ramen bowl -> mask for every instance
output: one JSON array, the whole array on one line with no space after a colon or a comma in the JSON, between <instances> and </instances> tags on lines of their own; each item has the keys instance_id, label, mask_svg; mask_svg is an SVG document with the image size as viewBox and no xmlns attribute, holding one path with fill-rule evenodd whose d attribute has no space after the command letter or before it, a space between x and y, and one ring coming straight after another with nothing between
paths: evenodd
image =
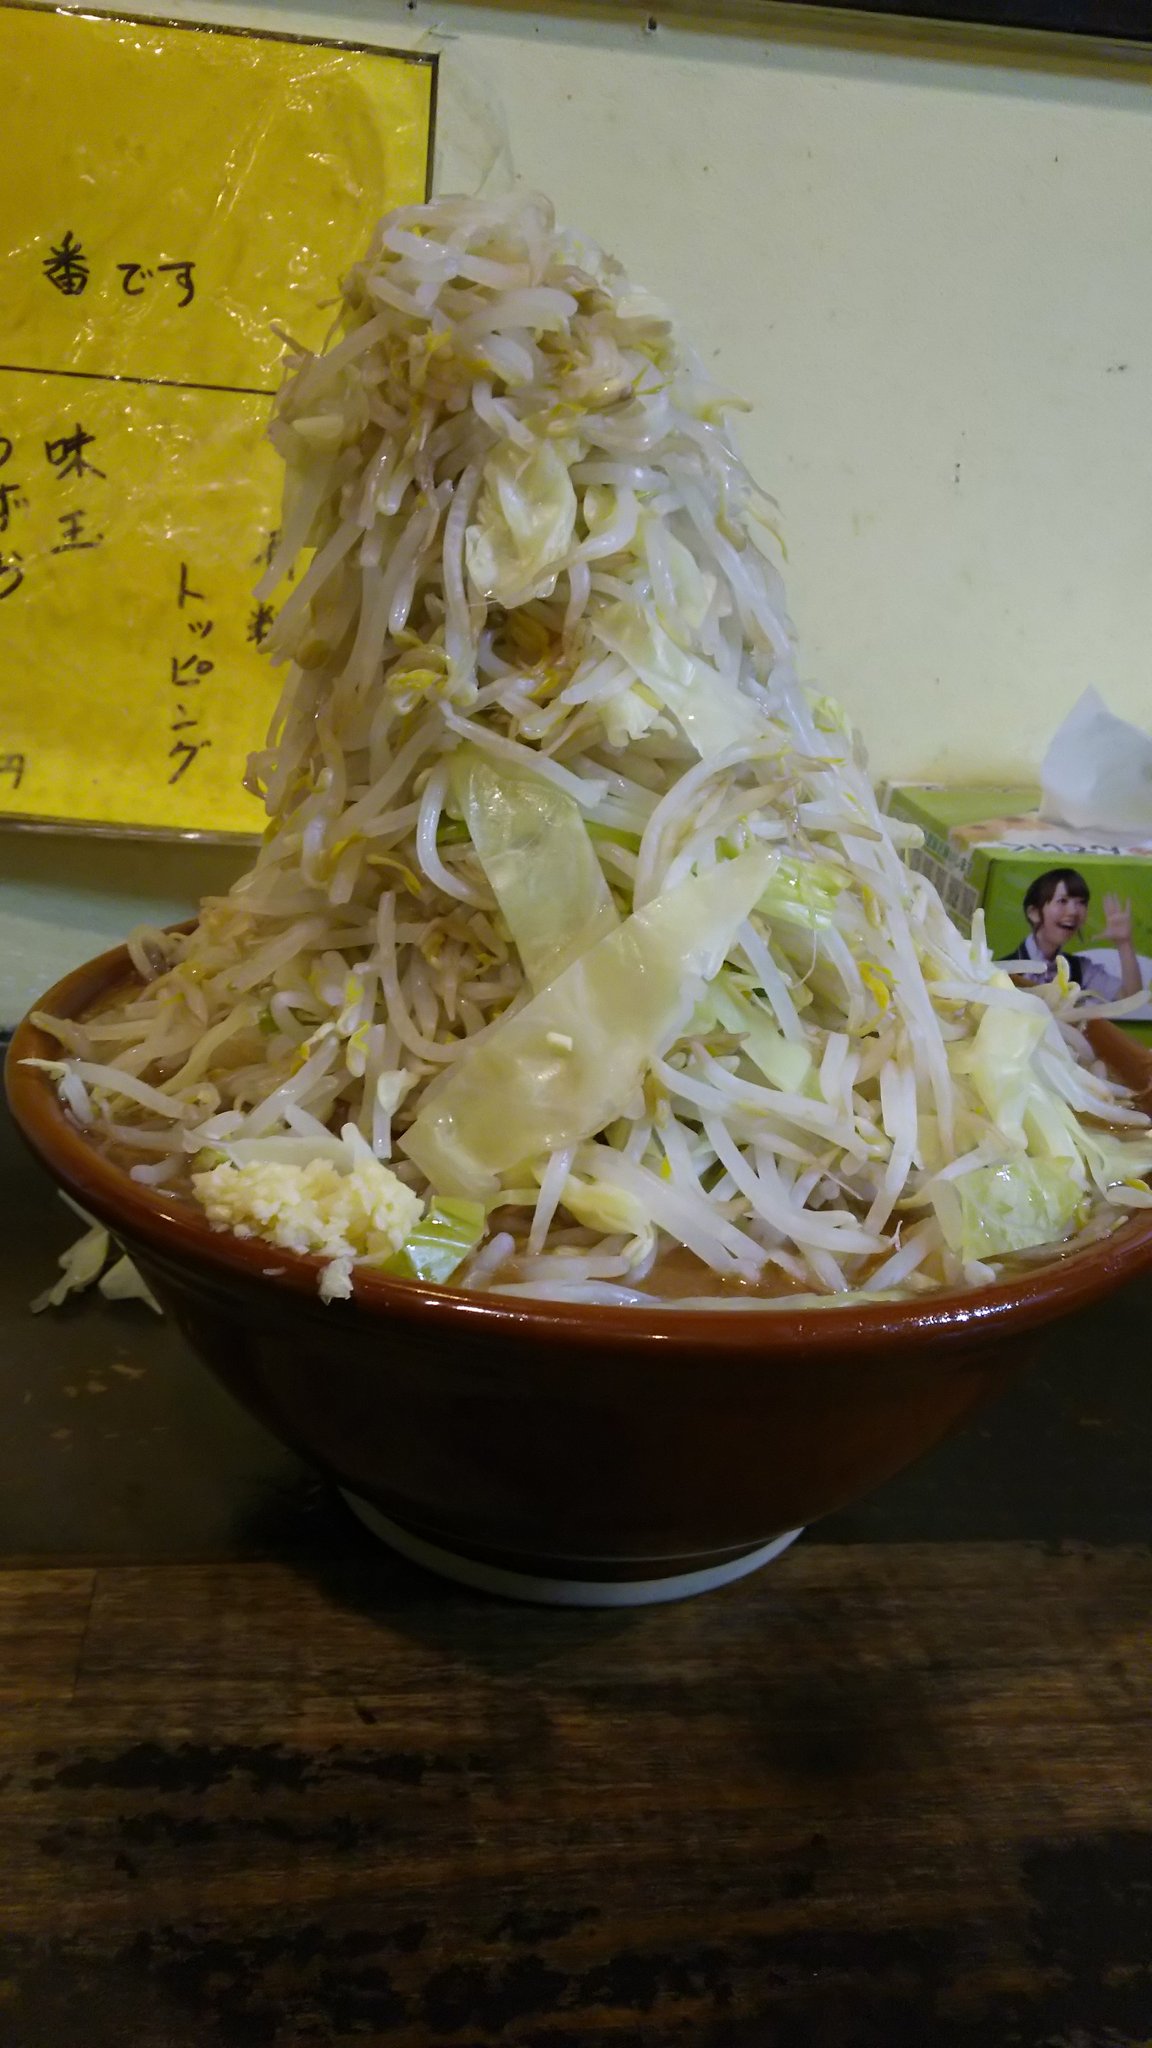
<instances>
[{"instance_id":1,"label":"ramen bowl","mask_svg":"<svg viewBox=\"0 0 1152 2048\"><path fill-rule=\"evenodd\" d=\"M82 1136L45 1073L22 1062L58 1056L56 1042L27 1019L14 1035L7 1066L8 1099L25 1140L63 1190L114 1234L206 1365L275 1435L336 1483L369 1526L410 1559L485 1590L562 1604L624 1605L691 1594L742 1576L784 1549L803 1526L869 1492L923 1454L1026 1365L1049 1322L1099 1300L1152 1262L1152 1220L1147 1216L982 1290L825 1307L657 1308L570 1305L355 1275L352 1298L324 1305L317 1290L321 1260L213 1229L192 1202L142 1185ZM47 993L39 1007L61 1017L81 1017L134 980L125 949L85 964Z\"/></svg>"}]
</instances>

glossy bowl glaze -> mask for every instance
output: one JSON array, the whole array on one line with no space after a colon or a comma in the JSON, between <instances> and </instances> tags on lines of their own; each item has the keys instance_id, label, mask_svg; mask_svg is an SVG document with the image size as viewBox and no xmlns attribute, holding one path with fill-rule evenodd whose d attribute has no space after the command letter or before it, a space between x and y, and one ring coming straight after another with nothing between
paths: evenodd
<instances>
[{"instance_id":1,"label":"glossy bowl glaze","mask_svg":"<svg viewBox=\"0 0 1152 2048\"><path fill-rule=\"evenodd\" d=\"M357 1275L352 1299L324 1306L316 1292L320 1261L213 1230L192 1205L141 1185L87 1142L62 1108L49 1076L21 1061L58 1055L56 1043L26 1020L14 1037L7 1064L8 1100L25 1139L63 1189L113 1231L206 1364L278 1437L336 1480L379 1532L425 1562L476 1583L566 1600L663 1598L739 1575L799 1528L877 1486L932 1446L1024 1365L1046 1323L1099 1299L1152 1262L1152 1217L1125 1224L1114 1235L982 1291L835 1309L648 1310L523 1301ZM80 1017L133 977L122 948L77 969L38 1005L58 1016Z\"/></svg>"}]
</instances>

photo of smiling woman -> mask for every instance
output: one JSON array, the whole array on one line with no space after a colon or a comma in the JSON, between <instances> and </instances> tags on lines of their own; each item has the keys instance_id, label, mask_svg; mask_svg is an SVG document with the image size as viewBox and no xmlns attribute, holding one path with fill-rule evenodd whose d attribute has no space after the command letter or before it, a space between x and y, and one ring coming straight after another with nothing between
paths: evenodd
<instances>
[{"instance_id":1,"label":"photo of smiling woman","mask_svg":"<svg viewBox=\"0 0 1152 2048\"><path fill-rule=\"evenodd\" d=\"M1007 959L1014 961L1029 961L1046 970L1040 978L1050 982L1057 972L1056 960L1085 924L1090 897L1089 884L1074 868L1053 868L1034 878L1023 899L1023 908L1031 929L1021 944ZM1140 964L1133 945L1131 907L1116 895L1104 897L1105 923L1098 942L1115 948L1120 968L1118 976L1081 953L1065 952L1070 977L1087 992L1108 1002L1139 993L1143 984Z\"/></svg>"}]
</instances>

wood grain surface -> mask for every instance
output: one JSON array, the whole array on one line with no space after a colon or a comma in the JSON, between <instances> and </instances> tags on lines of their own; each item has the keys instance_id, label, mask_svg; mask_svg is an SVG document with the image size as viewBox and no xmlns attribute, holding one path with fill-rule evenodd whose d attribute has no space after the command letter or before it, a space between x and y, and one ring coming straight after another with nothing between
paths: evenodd
<instances>
[{"instance_id":1,"label":"wood grain surface","mask_svg":"<svg viewBox=\"0 0 1152 2048\"><path fill-rule=\"evenodd\" d=\"M52 1318L27 1312L75 1227L0 1117L0 1977L0 2048L780 2048L1152 2048L1152 1280L1052 1329L1040 1366L962 1434L870 1498L831 1518L760 1575L691 1603L624 1614L548 1612L481 1600L405 1566L367 1536L334 1495L236 1408L166 1325L138 1306L83 1302Z\"/></svg>"},{"instance_id":2,"label":"wood grain surface","mask_svg":"<svg viewBox=\"0 0 1152 2048\"><path fill-rule=\"evenodd\" d=\"M1146 1546L1097 1550L1026 1545L829 1545L809 1540L761 1578L693 1603L623 1615L525 1611L458 1593L402 1566L224 1564L16 1570L1 1574L0 2039L14 2048L207 2048L207 2044L581 2044L756 2044L756 2048L1084 2048L1147 2043L1152 2015L1152 1555Z\"/></svg>"}]
</instances>

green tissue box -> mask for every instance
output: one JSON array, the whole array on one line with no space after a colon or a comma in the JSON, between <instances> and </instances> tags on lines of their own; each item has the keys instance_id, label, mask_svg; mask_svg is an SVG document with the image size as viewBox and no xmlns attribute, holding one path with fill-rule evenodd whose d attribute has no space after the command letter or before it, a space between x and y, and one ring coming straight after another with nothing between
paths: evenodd
<instances>
[{"instance_id":1,"label":"green tissue box","mask_svg":"<svg viewBox=\"0 0 1152 2048\"><path fill-rule=\"evenodd\" d=\"M1152 835L1075 830L1038 817L1039 789L1033 786L893 784L885 791L885 807L892 817L916 824L924 834L923 845L909 854L910 863L933 881L959 927L969 931L975 910L983 909L989 943L998 958L1008 960L1032 937L1036 946L1035 917L1048 914L1051 932L1060 916L1052 878L1062 870L1067 878L1059 902L1069 905L1063 917L1068 933L1061 945L1074 974L1106 996L1121 973L1121 958L1105 931L1104 897L1114 895L1131 906L1132 940L1146 990L1152 982ZM1135 1034L1152 1043L1152 1000L1128 1020ZM1035 884L1032 918L1024 900ZM1048 894L1048 903L1038 908L1035 898Z\"/></svg>"}]
</instances>

